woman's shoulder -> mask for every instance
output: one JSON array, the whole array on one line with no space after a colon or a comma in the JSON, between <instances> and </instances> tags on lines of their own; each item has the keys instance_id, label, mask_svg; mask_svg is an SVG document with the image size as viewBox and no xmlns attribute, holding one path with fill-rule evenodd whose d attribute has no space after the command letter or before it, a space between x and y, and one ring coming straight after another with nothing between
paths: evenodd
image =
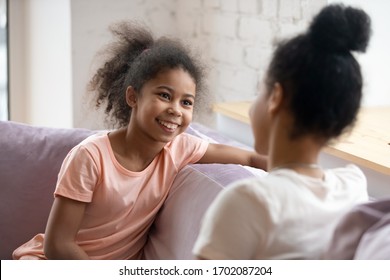
<instances>
[{"instance_id":1,"label":"woman's shoulder","mask_svg":"<svg viewBox=\"0 0 390 280\"><path fill-rule=\"evenodd\" d=\"M244 179L239 180L233 183L228 186L223 190L222 194L225 198L223 199L230 199L234 200L238 198L243 201L252 202L256 202L268 200L275 196L277 191L272 186L276 183L268 176L264 176L260 177L252 177ZM274 189L274 191L271 190Z\"/></svg>"},{"instance_id":2,"label":"woman's shoulder","mask_svg":"<svg viewBox=\"0 0 390 280\"><path fill-rule=\"evenodd\" d=\"M353 164L347 164L346 166L337 168L329 169L328 168L325 172L325 177L329 179L335 179L339 181L340 180L349 184L354 183L361 183L366 184L366 177L361 169L357 166Z\"/></svg>"}]
</instances>

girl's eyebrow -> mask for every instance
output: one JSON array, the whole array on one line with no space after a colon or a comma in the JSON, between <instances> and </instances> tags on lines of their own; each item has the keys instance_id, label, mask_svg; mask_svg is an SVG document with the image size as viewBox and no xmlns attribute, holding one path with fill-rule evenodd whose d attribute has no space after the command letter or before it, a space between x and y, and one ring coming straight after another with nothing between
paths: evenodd
<instances>
[{"instance_id":1,"label":"girl's eyebrow","mask_svg":"<svg viewBox=\"0 0 390 280\"><path fill-rule=\"evenodd\" d=\"M165 89L172 93L176 91L171 87L165 85L161 85L156 87L159 89ZM184 93L183 96L186 96L184 97L195 99L195 98L194 94L188 93Z\"/></svg>"}]
</instances>

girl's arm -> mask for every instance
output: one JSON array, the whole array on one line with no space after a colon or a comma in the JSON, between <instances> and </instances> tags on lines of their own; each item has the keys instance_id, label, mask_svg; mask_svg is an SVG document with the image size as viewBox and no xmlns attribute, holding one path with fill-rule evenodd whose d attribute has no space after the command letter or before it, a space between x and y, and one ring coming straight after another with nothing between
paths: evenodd
<instances>
[{"instance_id":1,"label":"girl's arm","mask_svg":"<svg viewBox=\"0 0 390 280\"><path fill-rule=\"evenodd\" d=\"M75 239L81 224L87 203L85 203L59 196L57 196L54 201L49 217L45 233L44 250L45 256L49 259L89 259L88 255L76 244Z\"/></svg>"},{"instance_id":2,"label":"girl's arm","mask_svg":"<svg viewBox=\"0 0 390 280\"><path fill-rule=\"evenodd\" d=\"M250 166L261 169L266 170L267 166L267 156L258 154L258 153L227 145L210 143L206 152L202 158L197 163L210 163L235 164L239 164L243 165Z\"/></svg>"}]
</instances>

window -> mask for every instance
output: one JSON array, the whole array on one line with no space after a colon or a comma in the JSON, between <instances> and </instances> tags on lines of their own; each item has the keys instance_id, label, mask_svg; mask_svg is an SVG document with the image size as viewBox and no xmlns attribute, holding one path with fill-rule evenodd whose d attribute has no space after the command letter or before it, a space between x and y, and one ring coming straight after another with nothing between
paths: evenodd
<instances>
[{"instance_id":1,"label":"window","mask_svg":"<svg viewBox=\"0 0 390 280\"><path fill-rule=\"evenodd\" d=\"M8 23L7 25L8 19L7 17L8 13L8 0L0 0L0 69L0 120L9 120L9 111L8 82Z\"/></svg>"}]
</instances>

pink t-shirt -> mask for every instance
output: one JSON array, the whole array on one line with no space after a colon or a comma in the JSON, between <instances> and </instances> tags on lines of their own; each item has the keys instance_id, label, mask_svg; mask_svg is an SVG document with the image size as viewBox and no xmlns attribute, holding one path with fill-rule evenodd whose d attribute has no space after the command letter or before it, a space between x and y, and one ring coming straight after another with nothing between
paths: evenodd
<instances>
[{"instance_id":1,"label":"pink t-shirt","mask_svg":"<svg viewBox=\"0 0 390 280\"><path fill-rule=\"evenodd\" d=\"M142 250L147 238L147 233L157 213L163 204L178 172L188 163L194 163L201 159L208 146L208 142L201 139L185 133L178 136L164 147L147 168L140 172L129 171L119 164L114 155L107 134L92 135L72 149L65 159L59 172L55 195L61 196L88 203L83 221L76 238L78 244L88 254L91 259L137 259L142 258ZM43 251L44 234L40 234L14 251L14 258L45 258Z\"/></svg>"}]
</instances>

